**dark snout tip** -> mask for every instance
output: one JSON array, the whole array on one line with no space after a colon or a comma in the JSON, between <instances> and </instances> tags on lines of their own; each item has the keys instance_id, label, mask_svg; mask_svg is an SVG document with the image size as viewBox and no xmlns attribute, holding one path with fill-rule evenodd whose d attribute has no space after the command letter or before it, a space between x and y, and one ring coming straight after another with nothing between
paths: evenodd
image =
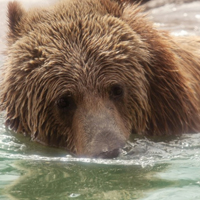
<instances>
[{"instance_id":1,"label":"dark snout tip","mask_svg":"<svg viewBox=\"0 0 200 200\"><path fill-rule=\"evenodd\" d=\"M107 159L111 159L115 158L119 156L122 150L122 149L126 144L126 139L121 132L120 132L103 131L99 133L95 135L95 136L91 142L91 146L88 149L91 156L91 157L96 158Z\"/></svg>"},{"instance_id":2,"label":"dark snout tip","mask_svg":"<svg viewBox=\"0 0 200 200\"><path fill-rule=\"evenodd\" d=\"M94 157L98 158L107 159L112 159L118 157L120 153L120 149L115 149L111 151L105 151L100 153L100 154Z\"/></svg>"}]
</instances>

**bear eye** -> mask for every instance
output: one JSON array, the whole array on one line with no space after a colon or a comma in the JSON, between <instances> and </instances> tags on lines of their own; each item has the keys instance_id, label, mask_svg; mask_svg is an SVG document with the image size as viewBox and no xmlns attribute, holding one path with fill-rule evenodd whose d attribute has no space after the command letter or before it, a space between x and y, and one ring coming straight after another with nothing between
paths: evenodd
<instances>
[{"instance_id":1,"label":"bear eye","mask_svg":"<svg viewBox=\"0 0 200 200\"><path fill-rule=\"evenodd\" d=\"M123 87L120 85L116 84L112 86L110 90L110 97L115 98L115 99L118 98L122 97L124 93Z\"/></svg>"},{"instance_id":2,"label":"bear eye","mask_svg":"<svg viewBox=\"0 0 200 200\"><path fill-rule=\"evenodd\" d=\"M64 109L69 108L73 105L73 101L72 97L68 96L64 97L62 97L58 99L56 103L59 109Z\"/></svg>"}]
</instances>

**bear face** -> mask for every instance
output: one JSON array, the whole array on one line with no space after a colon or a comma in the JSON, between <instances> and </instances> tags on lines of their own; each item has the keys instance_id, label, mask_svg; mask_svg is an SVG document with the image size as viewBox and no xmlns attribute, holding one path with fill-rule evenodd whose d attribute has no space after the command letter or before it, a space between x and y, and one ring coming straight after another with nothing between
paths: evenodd
<instances>
[{"instance_id":1,"label":"bear face","mask_svg":"<svg viewBox=\"0 0 200 200\"><path fill-rule=\"evenodd\" d=\"M29 12L24 11L17 2L9 3L9 26L10 30L8 34L8 57L3 70L3 76L1 92L1 98L2 110L5 109L7 114L6 124L15 131L30 135L33 140L48 145L65 148L69 151L82 156L99 157L116 157L132 132L140 134L151 133L156 134L178 132L188 128L185 124L189 121L196 129L196 123L199 119L199 114L195 116L193 121L190 117L198 108L198 101L188 101L192 98L197 99L191 85L187 86L187 81L182 74L175 73L178 67L173 53L169 51L171 43L165 42L167 35L157 33L150 23L146 23L143 15L139 14L140 9L135 4L131 8L120 2L107 0L90 0L74 1L62 1L53 6L46 9L34 9ZM134 16L128 21L129 16ZM189 88L190 92L184 92ZM178 112L174 111L175 106ZM178 103L174 102L176 98Z\"/></svg>"}]
</instances>

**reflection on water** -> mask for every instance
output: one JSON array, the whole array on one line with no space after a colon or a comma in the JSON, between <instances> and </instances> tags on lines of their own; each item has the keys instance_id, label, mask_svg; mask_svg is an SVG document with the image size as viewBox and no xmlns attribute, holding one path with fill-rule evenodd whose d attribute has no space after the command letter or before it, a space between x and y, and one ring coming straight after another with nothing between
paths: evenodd
<instances>
[{"instance_id":1,"label":"reflection on water","mask_svg":"<svg viewBox=\"0 0 200 200\"><path fill-rule=\"evenodd\" d=\"M118 200L122 199L159 200L200 200L200 134L189 134L178 137L146 138L133 137L119 158L111 160L76 158L66 154L63 150L46 147L30 141L30 139L19 134L15 134L6 129L3 125L3 117L0 117L0 200L17 199L42 199L40 200L53 199L63 200L70 199L93 199L114 199ZM170 30L173 34L178 36L185 35L200 35L200 1L175 6L175 4L162 6L164 7L151 9L149 15L159 28ZM2 35L5 35L5 26L0 31L0 46L4 40ZM0 54L0 66L4 57ZM6 0L0 6L4 5L3 10L5 11Z\"/></svg>"},{"instance_id":2,"label":"reflection on water","mask_svg":"<svg viewBox=\"0 0 200 200\"><path fill-rule=\"evenodd\" d=\"M17 166L20 170L28 169L24 176L17 181L12 187L7 189L10 195L14 196L17 198L25 198L32 197L36 199L42 196L42 199L66 199L72 197L77 197L77 199L125 199L129 196L136 199L142 195L144 191L153 188L155 184L158 189L172 185L171 181L159 180L156 178L147 177L148 173L162 170L163 166L147 168L143 169L135 166L118 166L112 165L108 166L96 165L92 164L88 165L84 163L74 163L52 162L43 162L39 161L33 162L21 162Z\"/></svg>"}]
</instances>

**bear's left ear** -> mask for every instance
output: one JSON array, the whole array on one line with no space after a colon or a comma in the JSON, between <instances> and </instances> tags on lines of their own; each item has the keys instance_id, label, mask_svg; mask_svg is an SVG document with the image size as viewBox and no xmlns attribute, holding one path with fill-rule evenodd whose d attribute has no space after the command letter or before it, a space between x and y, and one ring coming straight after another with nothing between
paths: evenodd
<instances>
[{"instance_id":1,"label":"bear's left ear","mask_svg":"<svg viewBox=\"0 0 200 200\"><path fill-rule=\"evenodd\" d=\"M21 30L20 28L21 20L25 13L25 11L22 7L20 3L16 1L13 1L8 3L8 24L9 28L8 39L12 41L15 41L18 37L20 34Z\"/></svg>"}]
</instances>

